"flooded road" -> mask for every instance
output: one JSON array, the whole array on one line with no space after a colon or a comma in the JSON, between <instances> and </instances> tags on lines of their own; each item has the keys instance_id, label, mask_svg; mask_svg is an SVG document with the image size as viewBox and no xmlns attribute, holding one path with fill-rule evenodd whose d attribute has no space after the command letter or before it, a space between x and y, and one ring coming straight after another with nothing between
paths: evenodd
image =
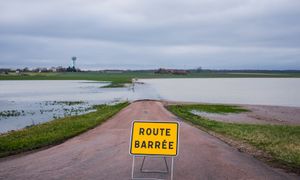
<instances>
[{"instance_id":1,"label":"flooded road","mask_svg":"<svg viewBox=\"0 0 300 180\"><path fill-rule=\"evenodd\" d=\"M122 101L132 101L142 99L149 99L173 101L213 103L242 104L267 105L280 106L291 106L300 107L300 78L200 78L190 79L186 78L182 79L140 79L134 89L130 86L123 88L100 88L109 84L109 82L57 80L0 81L0 133L18 129L44 122L57 118L85 113L92 111L92 106L96 104L112 103Z\"/></svg>"}]
</instances>

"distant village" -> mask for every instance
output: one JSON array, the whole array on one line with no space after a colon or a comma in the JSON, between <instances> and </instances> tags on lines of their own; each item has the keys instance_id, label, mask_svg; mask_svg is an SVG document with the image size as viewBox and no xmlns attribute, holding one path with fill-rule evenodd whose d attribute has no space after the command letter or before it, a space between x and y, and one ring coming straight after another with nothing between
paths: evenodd
<instances>
[{"instance_id":1,"label":"distant village","mask_svg":"<svg viewBox=\"0 0 300 180\"><path fill-rule=\"evenodd\" d=\"M61 67L63 66L59 66L57 67L53 67L49 68L43 67L34 68L30 69L31 68L26 67L22 69L17 69L1 68L0 71L1 73L5 73L6 74L10 72L20 73L27 72L36 72L40 73L45 72L76 72L81 70L79 69L75 69L74 71L74 69L69 67L67 68Z\"/></svg>"},{"instance_id":2,"label":"distant village","mask_svg":"<svg viewBox=\"0 0 300 180\"><path fill-rule=\"evenodd\" d=\"M81 69L77 68L75 62L76 64L77 57L72 57L71 60L72 65L68 67L65 67L61 66L46 68L48 67L27 68L29 67L13 69L9 68L0 68L0 73L2 74L6 74L13 73L20 74L28 72L42 73L51 72L83 72ZM192 70L174 69L170 69L160 68L156 70L143 70L146 71L151 71L157 74L169 74L182 75L186 75L190 73L191 71ZM130 70L120 70L110 69L108 70L96 70L97 72L114 73L121 73L129 71L132 71ZM196 69L201 71L201 67L200 67ZM84 72L88 71L92 71L90 70L85 70Z\"/></svg>"},{"instance_id":3,"label":"distant village","mask_svg":"<svg viewBox=\"0 0 300 180\"><path fill-rule=\"evenodd\" d=\"M182 75L186 75L190 73L190 71L188 70L172 69L167 69L161 68L156 71L154 72L157 74L169 74Z\"/></svg>"},{"instance_id":4,"label":"distant village","mask_svg":"<svg viewBox=\"0 0 300 180\"><path fill-rule=\"evenodd\" d=\"M77 57L73 57L71 58L72 62L72 65L66 68L62 66L47 68L48 67L43 67L31 68L31 69L27 67L21 69L19 68L15 69L5 68L0 68L0 73L8 74L10 72L14 72L18 74L18 73L31 72L36 72L40 73L45 72L78 72L82 71L80 69L75 67L75 63L77 59Z\"/></svg>"},{"instance_id":5,"label":"distant village","mask_svg":"<svg viewBox=\"0 0 300 180\"><path fill-rule=\"evenodd\" d=\"M0 68L0 73L2 74L6 74L13 73L20 74L30 72L38 73L55 72L87 72L87 71L91 72L91 70L84 70L84 71L78 68L72 67L70 66L66 68L61 66L57 66L59 67L54 67L48 68L44 67L32 68L31 69L27 67L20 69L21 68L16 69L6 68ZM190 73L190 70L170 69L159 68L158 70L143 70L146 71L151 71L157 74L167 74L182 75L186 75ZM94 72L114 73L121 73L130 71L132 70L122 70L109 69L105 70L94 70Z\"/></svg>"},{"instance_id":6,"label":"distant village","mask_svg":"<svg viewBox=\"0 0 300 180\"><path fill-rule=\"evenodd\" d=\"M12 73L16 74L20 74L20 75L32 72L35 73L49 73L54 72L52 73L59 72L98 72L116 74L128 72L149 72L157 74L164 74L183 75L187 75L191 73L209 72L222 73L266 73L275 72L280 73L284 72L295 73L300 73L300 71L298 70L218 70L202 69L201 67L194 69L174 69L164 68L145 70L123 70L117 69L95 70L82 70L76 67L74 62L73 66L65 67L62 66L46 68L48 67L28 68L29 67L13 69L14 68L0 68L0 74L8 74Z\"/></svg>"}]
</instances>

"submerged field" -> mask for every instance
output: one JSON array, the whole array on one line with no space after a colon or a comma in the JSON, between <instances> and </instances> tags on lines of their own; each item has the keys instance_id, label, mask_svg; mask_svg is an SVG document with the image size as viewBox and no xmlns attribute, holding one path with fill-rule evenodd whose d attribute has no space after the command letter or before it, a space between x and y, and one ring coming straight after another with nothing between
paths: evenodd
<instances>
[{"instance_id":1,"label":"submerged field","mask_svg":"<svg viewBox=\"0 0 300 180\"><path fill-rule=\"evenodd\" d=\"M68 139L86 131L100 124L115 114L128 105L128 102L114 105L99 105L95 106L96 111L87 114L76 116L71 116L54 120L53 121L41 124L26 128L22 130L16 131L12 131L6 134L0 135L0 157L2 157L43 147L60 143Z\"/></svg>"},{"instance_id":2,"label":"submerged field","mask_svg":"<svg viewBox=\"0 0 300 180\"><path fill-rule=\"evenodd\" d=\"M250 124L230 123L220 122L204 118L198 115L193 114L191 111L196 110L204 112L215 113L238 113L248 111L236 106L214 105L201 105L172 105L167 108L173 113L179 117L196 125L200 128L206 131L211 131L242 143L249 144L254 147L258 150L261 150L268 155L268 161L275 163L280 166L283 166L292 171L299 173L300 165L300 126L274 125L258 125Z\"/></svg>"},{"instance_id":3,"label":"submerged field","mask_svg":"<svg viewBox=\"0 0 300 180\"><path fill-rule=\"evenodd\" d=\"M124 83L131 83L133 78L143 79L152 78L254 78L258 77L263 78L273 78L271 77L283 78L300 77L300 72L277 72L268 71L263 73L259 72L237 72L239 73L216 71L212 71L192 72L186 75L162 74L157 74L152 71L125 71L120 73L96 72L73 72L51 73L24 73L18 74L14 73L4 74L0 74L0 80L85 80L104 81L108 81L112 82L112 85L108 87L118 87L123 86Z\"/></svg>"}]
</instances>

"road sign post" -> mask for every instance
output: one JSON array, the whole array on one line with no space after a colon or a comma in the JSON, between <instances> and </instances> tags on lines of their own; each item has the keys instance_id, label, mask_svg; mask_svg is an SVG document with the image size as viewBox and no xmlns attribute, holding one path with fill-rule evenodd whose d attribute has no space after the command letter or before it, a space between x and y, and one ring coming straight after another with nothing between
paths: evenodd
<instances>
[{"instance_id":1,"label":"road sign post","mask_svg":"<svg viewBox=\"0 0 300 180\"><path fill-rule=\"evenodd\" d=\"M169 173L169 169L166 157L171 157L171 179L173 179L173 172L174 156L177 156L179 147L179 123L170 121L166 122L154 121L133 121L131 130L130 147L130 153L133 157L132 168L132 179L144 179L142 178L138 178L134 177L135 157L143 157L143 161L140 170L141 173ZM144 170L143 168L146 157L160 157L164 160L166 167L166 171L156 170Z\"/></svg>"}]
</instances>

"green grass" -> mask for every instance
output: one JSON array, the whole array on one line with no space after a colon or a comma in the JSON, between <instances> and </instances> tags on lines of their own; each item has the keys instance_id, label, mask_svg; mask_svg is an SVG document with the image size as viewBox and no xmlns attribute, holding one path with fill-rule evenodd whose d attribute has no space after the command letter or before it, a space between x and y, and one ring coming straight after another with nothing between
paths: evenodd
<instances>
[{"instance_id":1,"label":"green grass","mask_svg":"<svg viewBox=\"0 0 300 180\"><path fill-rule=\"evenodd\" d=\"M0 136L0 157L2 157L43 147L56 144L63 142L68 139L86 131L100 124L115 114L128 105L128 102L110 106L108 105L101 105L95 106L96 110L97 111L82 115L66 117L41 124L23 129L24 130L14 131L1 135Z\"/></svg>"},{"instance_id":2,"label":"green grass","mask_svg":"<svg viewBox=\"0 0 300 180\"><path fill-rule=\"evenodd\" d=\"M125 87L125 84L119 83L111 83L105 86L100 87L102 88L120 88Z\"/></svg>"},{"instance_id":3,"label":"green grass","mask_svg":"<svg viewBox=\"0 0 300 180\"><path fill-rule=\"evenodd\" d=\"M235 113L248 112L249 110L244 109L239 107L239 106L220 105L202 104L194 104L190 105L185 105L184 108L186 110L190 110L188 111L194 110L201 111L209 113L215 113L219 114L230 113Z\"/></svg>"},{"instance_id":4,"label":"green grass","mask_svg":"<svg viewBox=\"0 0 300 180\"><path fill-rule=\"evenodd\" d=\"M65 73L28 73L21 75L14 74L4 75L0 75L0 80L82 80L103 81L110 81L114 86L114 84L118 84L131 83L131 79L134 77L130 74L124 74L122 75L118 74L114 74L95 72L75 72L77 73L71 72Z\"/></svg>"},{"instance_id":5,"label":"green grass","mask_svg":"<svg viewBox=\"0 0 300 180\"><path fill-rule=\"evenodd\" d=\"M272 157L272 161L280 165L287 167L291 170L295 171L299 173L300 165L300 126L274 125L256 125L250 124L228 123L220 122L211 120L195 115L190 112L194 107L198 110L213 113L241 112L243 109L232 106L208 105L173 105L167 107L171 112L183 119L189 121L205 130L213 131L224 136L244 143L248 143L258 149L263 151L268 154Z\"/></svg>"},{"instance_id":6,"label":"green grass","mask_svg":"<svg viewBox=\"0 0 300 180\"><path fill-rule=\"evenodd\" d=\"M132 78L139 78L137 79L146 78L260 78L262 77L267 78L282 77L280 78L296 77L300 78L300 73L280 72L253 73L249 72L245 73L237 73L225 72L211 71L193 72L189 74L185 75L161 74L156 74L152 71L128 71L121 73L116 73L94 72L73 72L51 73L26 73L20 74L12 73L6 74L0 74L0 80L82 80L105 81L109 81L113 83L109 87L119 87L126 83L131 83Z\"/></svg>"}]
</instances>

